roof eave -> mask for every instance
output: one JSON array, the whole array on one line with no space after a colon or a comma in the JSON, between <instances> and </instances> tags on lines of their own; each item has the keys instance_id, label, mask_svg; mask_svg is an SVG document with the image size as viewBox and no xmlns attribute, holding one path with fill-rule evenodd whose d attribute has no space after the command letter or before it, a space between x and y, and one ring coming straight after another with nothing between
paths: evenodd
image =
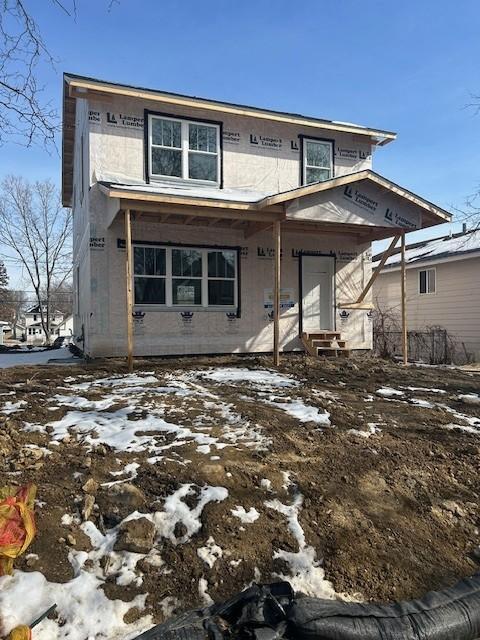
<instances>
[{"instance_id":1,"label":"roof eave","mask_svg":"<svg viewBox=\"0 0 480 640\"><path fill-rule=\"evenodd\" d=\"M182 106L205 109L220 112L279 121L313 127L353 133L372 138L372 142L381 146L396 139L397 134L391 131L351 124L338 122L284 112L202 98L109 82L68 73L64 73L64 80L69 85L69 96L85 98L92 92L97 94L118 95L145 99Z\"/></svg>"}]
</instances>

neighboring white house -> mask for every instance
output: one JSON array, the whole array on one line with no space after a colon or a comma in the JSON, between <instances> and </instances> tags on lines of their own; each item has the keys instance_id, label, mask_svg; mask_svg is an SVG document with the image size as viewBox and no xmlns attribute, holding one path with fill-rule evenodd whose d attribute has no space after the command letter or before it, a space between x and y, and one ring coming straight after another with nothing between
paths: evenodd
<instances>
[{"instance_id":1,"label":"neighboring white house","mask_svg":"<svg viewBox=\"0 0 480 640\"><path fill-rule=\"evenodd\" d=\"M23 319L25 327L24 332L27 344L42 344L46 341L46 336L41 323L40 307L37 304L26 311ZM58 327L62 323L64 318L62 313L57 310L53 310L50 317L51 323L51 340L53 340L57 334ZM46 313L46 307L43 307L43 312Z\"/></svg>"},{"instance_id":2,"label":"neighboring white house","mask_svg":"<svg viewBox=\"0 0 480 640\"><path fill-rule=\"evenodd\" d=\"M4 335L9 331L10 327L9 323L4 321L0 321L0 345L4 345Z\"/></svg>"},{"instance_id":3,"label":"neighboring white house","mask_svg":"<svg viewBox=\"0 0 480 640\"><path fill-rule=\"evenodd\" d=\"M371 289L362 301L357 300L371 277L371 241L449 221L451 214L372 171L372 158L377 149L394 140L397 134L380 129L112 83L70 74L64 74L62 195L64 205L73 209L74 300L74 334L88 356L195 354L308 350L313 353L372 348Z\"/></svg>"},{"instance_id":4,"label":"neighboring white house","mask_svg":"<svg viewBox=\"0 0 480 640\"><path fill-rule=\"evenodd\" d=\"M56 332L56 336L69 337L73 337L73 316L71 315L63 319L58 325Z\"/></svg>"},{"instance_id":5,"label":"neighboring white house","mask_svg":"<svg viewBox=\"0 0 480 640\"><path fill-rule=\"evenodd\" d=\"M460 233L438 237L408 245L406 249L406 274L407 324L409 330L423 331L430 327L440 327L446 329L450 338L454 340L456 360L460 361L469 360L480 361L480 230L465 230ZM386 264L374 283L374 300L381 311L400 313L401 293L399 276L400 266L400 254L399 250L388 258ZM381 254L374 257L374 267L376 260L380 260Z\"/></svg>"}]
</instances>

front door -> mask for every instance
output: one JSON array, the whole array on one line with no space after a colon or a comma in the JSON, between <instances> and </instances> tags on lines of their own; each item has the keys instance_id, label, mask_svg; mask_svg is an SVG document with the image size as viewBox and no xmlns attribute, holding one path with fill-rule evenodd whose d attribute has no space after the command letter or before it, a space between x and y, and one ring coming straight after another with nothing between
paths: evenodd
<instances>
[{"instance_id":1,"label":"front door","mask_svg":"<svg viewBox=\"0 0 480 640\"><path fill-rule=\"evenodd\" d=\"M334 272L335 258L331 256L303 255L301 262L302 296L302 331L308 333L334 330Z\"/></svg>"}]
</instances>

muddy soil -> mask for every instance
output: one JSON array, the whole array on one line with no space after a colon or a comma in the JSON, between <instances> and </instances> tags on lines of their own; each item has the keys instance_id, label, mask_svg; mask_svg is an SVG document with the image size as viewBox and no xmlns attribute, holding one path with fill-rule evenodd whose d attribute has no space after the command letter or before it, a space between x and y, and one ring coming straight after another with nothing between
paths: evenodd
<instances>
[{"instance_id":1,"label":"muddy soil","mask_svg":"<svg viewBox=\"0 0 480 640\"><path fill-rule=\"evenodd\" d=\"M468 418L480 417L480 406L462 401L459 395L480 393L480 375L451 368L402 366L373 359L320 360L294 355L282 358L280 372L302 381L294 395L309 405L329 412L332 426L320 429L314 422L302 422L273 406L258 402L249 384L202 382L247 421L257 426L270 441L265 451L231 446L212 456L201 454L191 442L152 465L148 452L118 452L107 446L88 446L82 438L71 434L52 446L48 433L25 430L25 423L42 424L59 419L71 409L48 402L56 393L65 393L65 377L81 382L125 372L123 361L109 361L80 366L17 367L0 371L0 394L1 401L25 401L24 411L0 415L0 484L33 482L38 486L37 539L15 566L26 571L39 570L51 581L66 582L74 576L68 557L71 548L89 550L89 540L75 523L61 524L65 513L83 520L87 480L93 479L94 506L88 517L103 531L116 524L102 502L102 483L112 481L112 473L134 460L140 465L132 482L144 495L143 511L152 513L182 484L222 486L228 490L228 499L207 505L201 516L202 528L189 543L180 544L164 539L160 550L163 566L141 561L142 583L119 586L114 576L107 576L103 588L109 597L129 601L139 593L148 593L147 608L159 622L166 613L165 598L174 598L178 610L202 604L197 583L204 576L213 600L226 599L256 578L268 582L289 571L283 560L273 559L276 550L297 551L297 543L282 514L264 505L272 496L288 504L296 491L305 497L299 516L307 544L313 546L336 593L368 601L386 601L419 597L428 590L439 589L478 570L480 469L480 428L448 428L452 424L468 427ZM228 358L224 357L136 361L136 371L150 372L167 386L169 373L224 366L263 369L272 367L270 357ZM170 395L164 409L166 420L192 426L202 411L193 399ZM224 553L210 569L196 552L212 536ZM256 508L262 517L244 526L230 511L239 505ZM90 400L101 400L106 389L90 389L82 394ZM404 394L385 398L376 392L387 385ZM158 402L158 395L146 396L148 403ZM48 449L42 456L31 444ZM271 480L269 492L261 479ZM140 614L131 609L131 619Z\"/></svg>"}]
</instances>

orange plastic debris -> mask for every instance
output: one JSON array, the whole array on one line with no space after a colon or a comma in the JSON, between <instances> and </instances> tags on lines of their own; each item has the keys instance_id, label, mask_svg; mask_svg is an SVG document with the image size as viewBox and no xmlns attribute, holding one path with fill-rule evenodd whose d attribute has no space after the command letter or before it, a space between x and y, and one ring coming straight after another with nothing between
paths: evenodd
<instances>
[{"instance_id":1,"label":"orange plastic debris","mask_svg":"<svg viewBox=\"0 0 480 640\"><path fill-rule=\"evenodd\" d=\"M34 517L34 504L36 489L36 485L28 485L21 488L10 486L0 488L0 576L11 574L13 569L13 560L25 551L33 539L36 531Z\"/></svg>"},{"instance_id":2,"label":"orange plastic debris","mask_svg":"<svg viewBox=\"0 0 480 640\"><path fill-rule=\"evenodd\" d=\"M12 630L9 635L7 640L31 640L32 636L31 629L25 625L21 625Z\"/></svg>"}]
</instances>

